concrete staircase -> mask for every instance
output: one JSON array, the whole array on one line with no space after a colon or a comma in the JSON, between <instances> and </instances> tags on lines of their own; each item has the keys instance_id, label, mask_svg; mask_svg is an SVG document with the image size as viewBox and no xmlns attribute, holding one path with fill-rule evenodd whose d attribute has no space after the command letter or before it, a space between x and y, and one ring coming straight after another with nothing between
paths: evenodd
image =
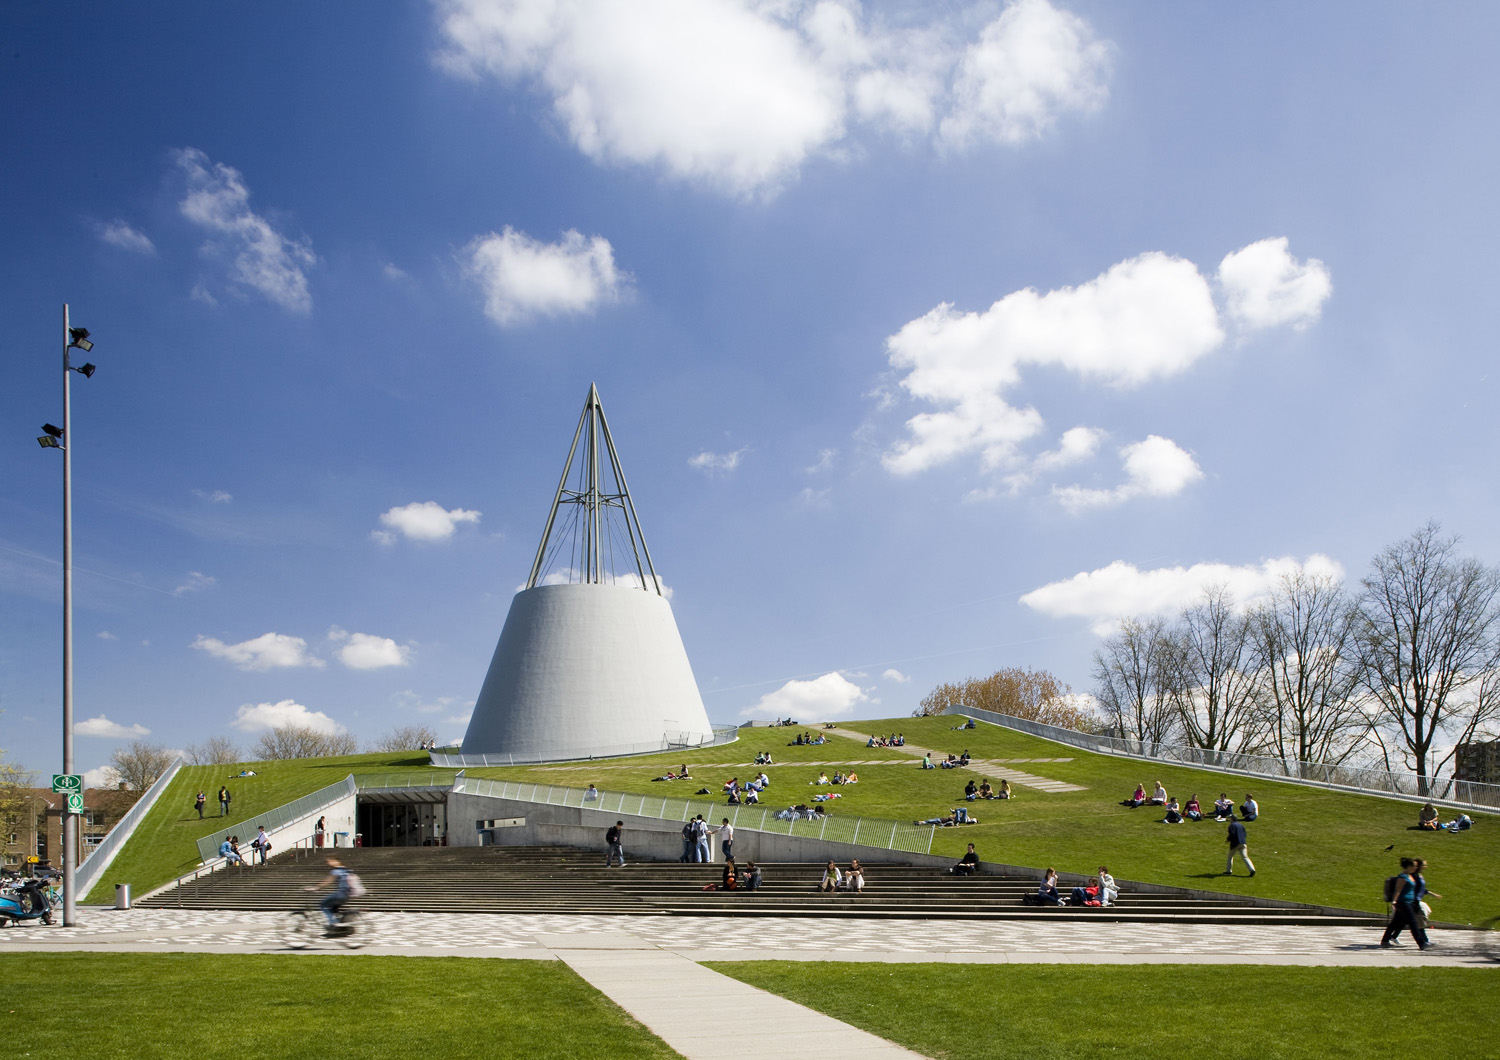
<instances>
[{"instance_id":1,"label":"concrete staircase","mask_svg":"<svg viewBox=\"0 0 1500 1060\"><path fill-rule=\"evenodd\" d=\"M867 889L860 895L816 893L821 863L763 863L764 884L758 893L703 891L703 884L720 880L722 865L633 861L624 869L603 867L603 854L564 848L485 847L481 848L368 848L338 852L371 892L356 903L370 911L823 917L872 919L1101 920L1124 922L1373 925L1383 922L1380 916L1325 913L1311 908L1262 906L1228 895L1207 898L1188 893L1127 892L1110 908L1034 907L1022 905L1022 896L1035 890L1035 879L994 875L955 878L932 868L897 864L867 865ZM288 855L261 867L224 870L138 903L147 907L262 910L288 909L306 905L312 897L303 889L327 875L322 857Z\"/></svg>"}]
</instances>

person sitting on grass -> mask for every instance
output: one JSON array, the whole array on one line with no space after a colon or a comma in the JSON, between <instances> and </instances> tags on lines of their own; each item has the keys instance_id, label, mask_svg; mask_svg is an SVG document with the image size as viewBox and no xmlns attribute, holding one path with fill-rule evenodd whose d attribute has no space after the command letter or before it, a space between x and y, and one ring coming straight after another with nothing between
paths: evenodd
<instances>
[{"instance_id":1,"label":"person sitting on grass","mask_svg":"<svg viewBox=\"0 0 1500 1060\"><path fill-rule=\"evenodd\" d=\"M1439 814L1434 805L1429 801L1422 808L1419 813L1418 828L1422 830L1439 830L1438 822Z\"/></svg>"},{"instance_id":2,"label":"person sitting on grass","mask_svg":"<svg viewBox=\"0 0 1500 1060\"><path fill-rule=\"evenodd\" d=\"M976 852L974 843L969 843L966 852L956 864L949 869L951 873L957 875L977 875L980 860Z\"/></svg>"},{"instance_id":3,"label":"person sitting on grass","mask_svg":"<svg viewBox=\"0 0 1500 1060\"><path fill-rule=\"evenodd\" d=\"M860 781L856 773L852 771L844 777L844 784L849 785L856 784Z\"/></svg>"},{"instance_id":4,"label":"person sitting on grass","mask_svg":"<svg viewBox=\"0 0 1500 1060\"><path fill-rule=\"evenodd\" d=\"M733 793L740 789L737 777L734 777L724 783L723 790L728 793Z\"/></svg>"},{"instance_id":5,"label":"person sitting on grass","mask_svg":"<svg viewBox=\"0 0 1500 1060\"><path fill-rule=\"evenodd\" d=\"M825 771L820 771L818 777L815 781L809 782L810 785L821 786L829 785L829 778Z\"/></svg>"},{"instance_id":6,"label":"person sitting on grass","mask_svg":"<svg viewBox=\"0 0 1500 1060\"><path fill-rule=\"evenodd\" d=\"M988 780L986 779L979 784L977 791L977 797L980 799L989 800L995 798L995 794Z\"/></svg>"},{"instance_id":7,"label":"person sitting on grass","mask_svg":"<svg viewBox=\"0 0 1500 1060\"><path fill-rule=\"evenodd\" d=\"M1202 820L1202 816L1201 807L1196 794L1191 795L1183 811L1184 816L1188 819L1194 821Z\"/></svg>"},{"instance_id":8,"label":"person sitting on grass","mask_svg":"<svg viewBox=\"0 0 1500 1060\"><path fill-rule=\"evenodd\" d=\"M1240 808L1242 819L1248 822L1252 822L1256 820L1258 816L1258 805L1251 794L1247 793L1244 804Z\"/></svg>"},{"instance_id":9,"label":"person sitting on grass","mask_svg":"<svg viewBox=\"0 0 1500 1060\"><path fill-rule=\"evenodd\" d=\"M924 757L919 767L924 770L930 770L935 768L931 758L931 754L929 751Z\"/></svg>"},{"instance_id":10,"label":"person sitting on grass","mask_svg":"<svg viewBox=\"0 0 1500 1060\"><path fill-rule=\"evenodd\" d=\"M1164 818L1164 823L1175 824L1179 824L1184 822L1184 818L1179 807L1178 801L1175 797L1171 797L1167 803L1166 808L1166 814Z\"/></svg>"},{"instance_id":11,"label":"person sitting on grass","mask_svg":"<svg viewBox=\"0 0 1500 1060\"><path fill-rule=\"evenodd\" d=\"M1146 802L1146 796L1143 783L1138 783L1134 793L1123 804L1133 807L1138 807L1142 805Z\"/></svg>"},{"instance_id":12,"label":"person sitting on grass","mask_svg":"<svg viewBox=\"0 0 1500 1060\"><path fill-rule=\"evenodd\" d=\"M966 785L964 792L966 801L974 801L978 796L978 787L974 780L971 778Z\"/></svg>"},{"instance_id":13,"label":"person sitting on grass","mask_svg":"<svg viewBox=\"0 0 1500 1060\"><path fill-rule=\"evenodd\" d=\"M811 742L816 745L824 745L827 741L825 736L820 732L817 737Z\"/></svg>"},{"instance_id":14,"label":"person sitting on grass","mask_svg":"<svg viewBox=\"0 0 1500 1060\"><path fill-rule=\"evenodd\" d=\"M970 766L971 756L969 751L966 747L959 757L959 764L964 767Z\"/></svg>"},{"instance_id":15,"label":"person sitting on grass","mask_svg":"<svg viewBox=\"0 0 1500 1060\"><path fill-rule=\"evenodd\" d=\"M1161 781L1159 779L1155 784L1153 794L1150 801L1155 805L1165 805L1167 801L1167 793Z\"/></svg>"},{"instance_id":16,"label":"person sitting on grass","mask_svg":"<svg viewBox=\"0 0 1500 1060\"><path fill-rule=\"evenodd\" d=\"M763 790L769 786L769 778L762 770L755 779L761 790ZM767 764L771 764L768 760Z\"/></svg>"},{"instance_id":17,"label":"person sitting on grass","mask_svg":"<svg viewBox=\"0 0 1500 1060\"><path fill-rule=\"evenodd\" d=\"M1015 796L1009 781L1002 778L1000 791L996 797L1008 800L1014 798Z\"/></svg>"},{"instance_id":18,"label":"person sitting on grass","mask_svg":"<svg viewBox=\"0 0 1500 1060\"><path fill-rule=\"evenodd\" d=\"M946 769L958 768L958 761L954 755L950 754L939 763L940 767Z\"/></svg>"},{"instance_id":19,"label":"person sitting on grass","mask_svg":"<svg viewBox=\"0 0 1500 1060\"><path fill-rule=\"evenodd\" d=\"M830 859L827 863L817 890L823 893L831 893L837 889L843 878L843 874L834 861Z\"/></svg>"},{"instance_id":20,"label":"person sitting on grass","mask_svg":"<svg viewBox=\"0 0 1500 1060\"><path fill-rule=\"evenodd\" d=\"M1234 806L1231 799L1225 793L1221 793L1220 797L1216 800L1215 805L1214 817L1216 822L1221 822L1234 816Z\"/></svg>"}]
</instances>

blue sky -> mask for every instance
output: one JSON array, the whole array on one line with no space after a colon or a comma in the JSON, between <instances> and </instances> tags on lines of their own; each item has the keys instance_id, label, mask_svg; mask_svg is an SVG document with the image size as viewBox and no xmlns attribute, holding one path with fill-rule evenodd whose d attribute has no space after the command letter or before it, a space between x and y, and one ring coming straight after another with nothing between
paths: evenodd
<instances>
[{"instance_id":1,"label":"blue sky","mask_svg":"<svg viewBox=\"0 0 1500 1060\"><path fill-rule=\"evenodd\" d=\"M1043 665L1084 691L1097 635L1121 615L1177 606L1213 579L1252 597L1275 570L1307 561L1358 578L1374 551L1435 517L1486 561L1500 556L1491 415L1497 86L1493 5L894 4L643 0L630 4L455 1L428 5L264 4L240 11L196 5L10 4L0 14L0 344L0 414L0 748L38 771L60 766L61 458L31 440L60 414L61 305L95 334L98 375L74 384L78 760L91 769L134 734L172 747L297 719L369 738L402 723L460 736L514 591L525 578L587 386L596 381L710 715L900 716L934 684L1012 665Z\"/></svg>"}]
</instances>

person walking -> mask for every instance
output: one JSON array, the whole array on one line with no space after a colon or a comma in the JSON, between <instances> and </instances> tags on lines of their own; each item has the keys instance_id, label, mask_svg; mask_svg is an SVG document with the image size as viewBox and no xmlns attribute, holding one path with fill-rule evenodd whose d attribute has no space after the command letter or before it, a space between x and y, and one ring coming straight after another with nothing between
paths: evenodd
<instances>
[{"instance_id":1,"label":"person walking","mask_svg":"<svg viewBox=\"0 0 1500 1060\"><path fill-rule=\"evenodd\" d=\"M1251 877L1255 876L1256 870L1248 855L1247 844L1247 833L1242 822L1231 818L1228 826L1227 841L1230 849L1226 864L1225 875L1233 875L1233 860L1237 853L1248 869Z\"/></svg>"},{"instance_id":2,"label":"person walking","mask_svg":"<svg viewBox=\"0 0 1500 1060\"><path fill-rule=\"evenodd\" d=\"M206 798L205 792L200 789L196 796L194 806L200 820L204 819L205 814Z\"/></svg>"},{"instance_id":3,"label":"person walking","mask_svg":"<svg viewBox=\"0 0 1500 1060\"><path fill-rule=\"evenodd\" d=\"M258 831L251 843L252 848L256 853L259 865L265 865L272 844L263 825L258 827Z\"/></svg>"},{"instance_id":4,"label":"person walking","mask_svg":"<svg viewBox=\"0 0 1500 1060\"><path fill-rule=\"evenodd\" d=\"M1418 859L1402 858L1400 862L1402 873L1387 883L1387 893L1393 913L1380 942L1382 949L1400 945L1398 938L1402 930L1409 930L1420 949L1427 950L1432 944L1426 932L1426 916L1421 906L1422 897L1428 893L1422 873L1426 863ZM1432 897L1442 897L1433 893Z\"/></svg>"},{"instance_id":5,"label":"person walking","mask_svg":"<svg viewBox=\"0 0 1500 1060\"><path fill-rule=\"evenodd\" d=\"M617 858L620 867L625 867L626 863L624 858L622 841L623 821L618 821L606 831L607 854L605 863L605 867L610 867L612 861Z\"/></svg>"},{"instance_id":6,"label":"person walking","mask_svg":"<svg viewBox=\"0 0 1500 1060\"><path fill-rule=\"evenodd\" d=\"M231 795L227 787L221 785L218 794L218 799L221 809L220 817L224 817L228 816L230 811Z\"/></svg>"},{"instance_id":7,"label":"person walking","mask_svg":"<svg viewBox=\"0 0 1500 1060\"><path fill-rule=\"evenodd\" d=\"M724 817L721 826L714 830L720 839L722 853L726 861L733 859L732 851L734 839L734 830L729 818Z\"/></svg>"}]
</instances>

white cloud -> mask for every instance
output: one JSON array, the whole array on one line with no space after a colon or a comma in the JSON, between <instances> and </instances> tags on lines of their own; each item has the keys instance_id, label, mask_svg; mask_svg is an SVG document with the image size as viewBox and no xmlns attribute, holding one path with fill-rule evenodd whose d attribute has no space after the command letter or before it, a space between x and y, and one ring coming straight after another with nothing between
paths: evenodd
<instances>
[{"instance_id":1,"label":"white cloud","mask_svg":"<svg viewBox=\"0 0 1500 1060\"><path fill-rule=\"evenodd\" d=\"M1041 0L1015 0L969 44L958 38L957 18L893 27L865 17L856 0L761 2L749 0L474 0L436 0L446 46L439 60L454 75L524 83L550 99L553 112L577 148L598 163L646 166L738 195L770 192L793 177L810 156L837 153L855 123L906 138L936 133L950 150L988 141L1016 143L1045 134L1063 113L1093 111L1106 99L1109 46L1095 40L1088 23Z\"/></svg>"},{"instance_id":2,"label":"white cloud","mask_svg":"<svg viewBox=\"0 0 1500 1060\"><path fill-rule=\"evenodd\" d=\"M1175 495L1203 477L1201 469L1191 455L1171 440L1152 434L1144 440L1124 447L1120 451L1127 481L1112 489L1085 488L1080 486L1054 487L1053 493L1064 507L1075 512L1090 508L1112 505L1137 497L1165 497Z\"/></svg>"},{"instance_id":3,"label":"white cloud","mask_svg":"<svg viewBox=\"0 0 1500 1060\"><path fill-rule=\"evenodd\" d=\"M120 775L114 767L109 765L105 765L86 771L82 774L85 789L93 789L116 788L120 781Z\"/></svg>"},{"instance_id":4,"label":"white cloud","mask_svg":"<svg viewBox=\"0 0 1500 1060\"><path fill-rule=\"evenodd\" d=\"M804 469L807 474L817 474L831 470L837 465L838 450L831 448L820 449L817 461Z\"/></svg>"},{"instance_id":5,"label":"white cloud","mask_svg":"<svg viewBox=\"0 0 1500 1060\"><path fill-rule=\"evenodd\" d=\"M1089 113L1098 110L1108 98L1107 82L1112 47L1095 39L1088 22L1070 12L1058 10L1043 0L1017 0L983 30L978 40L966 49L954 87L955 103L952 113L940 125L944 143L960 147L982 139L1013 144L1040 137L1052 127L1060 114L1071 112Z\"/></svg>"},{"instance_id":6,"label":"white cloud","mask_svg":"<svg viewBox=\"0 0 1500 1060\"><path fill-rule=\"evenodd\" d=\"M402 507L393 507L382 514L379 518L381 524L411 540L424 541L442 541L451 538L460 523L479 523L481 515L480 511L457 508L448 511L434 501L412 503ZM393 533L378 530L371 533L374 538L384 544L392 544L396 538Z\"/></svg>"},{"instance_id":7,"label":"white cloud","mask_svg":"<svg viewBox=\"0 0 1500 1060\"><path fill-rule=\"evenodd\" d=\"M1208 563L1143 570L1118 559L1107 566L1045 585L1020 597L1020 603L1052 618L1085 618L1097 634L1108 635L1122 618L1172 613L1195 602L1207 586L1225 585L1242 608L1260 601L1281 576L1303 568L1307 573L1343 580L1343 567L1325 555L1315 554L1302 561L1287 556L1255 564L1235 566L1222 563Z\"/></svg>"},{"instance_id":8,"label":"white cloud","mask_svg":"<svg viewBox=\"0 0 1500 1060\"><path fill-rule=\"evenodd\" d=\"M865 692L839 672L832 672L810 680L790 680L778 689L761 697L757 703L741 712L742 717L766 718L787 717L809 723L827 720L850 714L856 705L869 699Z\"/></svg>"},{"instance_id":9,"label":"white cloud","mask_svg":"<svg viewBox=\"0 0 1500 1060\"><path fill-rule=\"evenodd\" d=\"M349 669L368 670L409 665L411 651L410 647L400 645L392 639L364 633L349 633L335 626L329 633L329 639L342 644L335 655Z\"/></svg>"},{"instance_id":10,"label":"white cloud","mask_svg":"<svg viewBox=\"0 0 1500 1060\"><path fill-rule=\"evenodd\" d=\"M240 732L251 733L292 726L312 729L318 732L331 735L343 733L346 728L321 711L314 711L290 699L274 703L246 704L239 707L231 726Z\"/></svg>"},{"instance_id":11,"label":"white cloud","mask_svg":"<svg viewBox=\"0 0 1500 1060\"><path fill-rule=\"evenodd\" d=\"M183 583L178 586L172 591L172 595L179 596L216 586L216 578L196 571L190 571Z\"/></svg>"},{"instance_id":12,"label":"white cloud","mask_svg":"<svg viewBox=\"0 0 1500 1060\"><path fill-rule=\"evenodd\" d=\"M1092 459L1097 453L1105 433L1098 429L1080 426L1069 429L1061 436L1057 448L1038 455L1032 464L1037 470L1052 471Z\"/></svg>"},{"instance_id":13,"label":"white cloud","mask_svg":"<svg viewBox=\"0 0 1500 1060\"><path fill-rule=\"evenodd\" d=\"M200 636L193 642L192 647L229 662L240 669L250 671L266 671L279 668L324 667L324 662L309 653L307 642L299 637L269 632L258 637L236 644L227 644L217 639Z\"/></svg>"},{"instance_id":14,"label":"white cloud","mask_svg":"<svg viewBox=\"0 0 1500 1060\"><path fill-rule=\"evenodd\" d=\"M227 504L232 502L233 498L231 494L223 490L218 490L208 491L197 489L191 491L194 496L214 504Z\"/></svg>"},{"instance_id":15,"label":"white cloud","mask_svg":"<svg viewBox=\"0 0 1500 1060\"><path fill-rule=\"evenodd\" d=\"M903 684L911 682L911 677L894 668L890 668L883 671L881 675L883 679Z\"/></svg>"},{"instance_id":16,"label":"white cloud","mask_svg":"<svg viewBox=\"0 0 1500 1060\"><path fill-rule=\"evenodd\" d=\"M392 282L410 282L411 278L407 272L393 263L387 262L382 267L381 271L383 276L388 280Z\"/></svg>"},{"instance_id":17,"label":"white cloud","mask_svg":"<svg viewBox=\"0 0 1500 1060\"><path fill-rule=\"evenodd\" d=\"M1300 264L1290 255L1286 236L1262 240L1226 255L1219 267L1218 278L1226 296L1228 315L1248 331L1286 324L1300 330L1317 321L1323 304L1332 294L1331 276L1324 263L1314 257Z\"/></svg>"},{"instance_id":18,"label":"white cloud","mask_svg":"<svg viewBox=\"0 0 1500 1060\"><path fill-rule=\"evenodd\" d=\"M79 736L121 739L144 737L152 731L139 723L127 726L112 721L102 714L98 716L74 724L74 733Z\"/></svg>"},{"instance_id":19,"label":"white cloud","mask_svg":"<svg viewBox=\"0 0 1500 1060\"><path fill-rule=\"evenodd\" d=\"M117 641L118 637L110 631L105 630L97 633L96 636L100 639L106 641Z\"/></svg>"},{"instance_id":20,"label":"white cloud","mask_svg":"<svg viewBox=\"0 0 1500 1060\"><path fill-rule=\"evenodd\" d=\"M1090 282L1041 294L1030 288L1007 295L982 313L958 313L947 302L909 323L887 341L890 365L905 374L899 382L910 395L939 407L908 419L909 435L884 455L885 466L897 474L913 474L968 453L979 453L986 468L1004 467L1020 460L1019 445L1042 430L1042 415L1034 409L1012 407L1006 393L1020 382L1022 367L1057 366L1084 378L1124 388L1181 372L1222 343L1224 336L1207 282L1191 262L1153 251L1117 264Z\"/></svg>"},{"instance_id":21,"label":"white cloud","mask_svg":"<svg viewBox=\"0 0 1500 1060\"><path fill-rule=\"evenodd\" d=\"M155 254L156 249L151 239L124 220L118 219L99 224L96 228L97 237L105 243L130 252L151 255Z\"/></svg>"},{"instance_id":22,"label":"white cloud","mask_svg":"<svg viewBox=\"0 0 1500 1060\"><path fill-rule=\"evenodd\" d=\"M500 325L512 325L535 316L555 316L590 312L599 304L618 301L630 277L616 267L610 242L601 236L586 238L575 230L567 230L558 243L545 244L507 226L501 231L472 239L459 256L466 273L484 291L486 315Z\"/></svg>"},{"instance_id":23,"label":"white cloud","mask_svg":"<svg viewBox=\"0 0 1500 1060\"><path fill-rule=\"evenodd\" d=\"M830 507L831 486L818 489L808 486L799 491L798 498L804 505L816 508L826 508Z\"/></svg>"},{"instance_id":24,"label":"white cloud","mask_svg":"<svg viewBox=\"0 0 1500 1060\"><path fill-rule=\"evenodd\" d=\"M193 147L176 151L176 160L186 177L186 194L178 205L183 216L213 235L203 249L211 256L229 259L229 282L256 290L274 303L292 312L307 313L313 306L305 270L317 262L309 240L285 237L271 222L248 207L250 193L239 170L210 160L205 153ZM200 284L193 294L213 302L213 294Z\"/></svg>"},{"instance_id":25,"label":"white cloud","mask_svg":"<svg viewBox=\"0 0 1500 1060\"><path fill-rule=\"evenodd\" d=\"M688 459L689 466L710 474L719 473L726 474L735 470L739 465L744 455L749 451L749 447L742 447L739 449L724 453L714 453L707 450L701 451Z\"/></svg>"}]
</instances>

